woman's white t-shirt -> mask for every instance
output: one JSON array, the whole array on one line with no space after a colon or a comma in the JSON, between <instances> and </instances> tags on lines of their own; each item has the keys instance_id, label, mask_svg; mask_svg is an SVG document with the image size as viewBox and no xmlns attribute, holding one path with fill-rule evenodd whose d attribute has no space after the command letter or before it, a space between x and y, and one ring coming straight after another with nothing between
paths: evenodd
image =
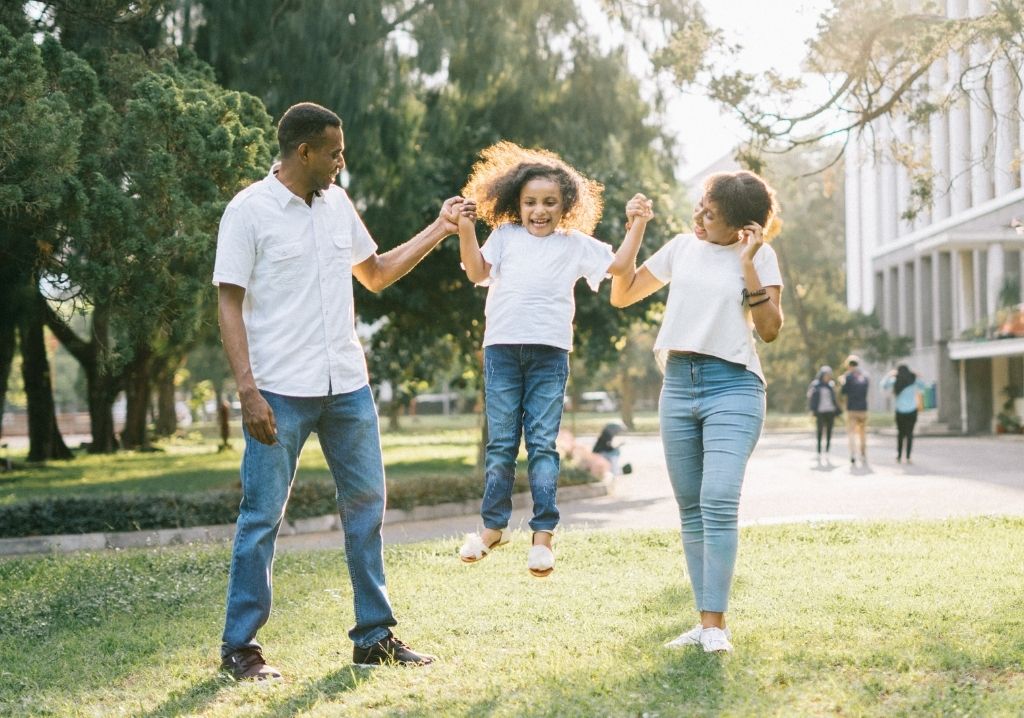
<instances>
[{"instance_id":1,"label":"woman's white t-shirt","mask_svg":"<svg viewBox=\"0 0 1024 718\"><path fill-rule=\"evenodd\" d=\"M670 350L694 352L713 356L744 366L764 381L764 377L752 334L753 322L750 309L743 299L744 282L740 258L744 245L739 242L724 246L701 240L692 234L680 234L668 242L646 261L645 266L656 279L670 285L663 322L655 343L655 351L662 366ZM764 243L754 258L754 266L762 286L783 286L776 253L770 245Z\"/></svg>"},{"instance_id":2,"label":"woman's white t-shirt","mask_svg":"<svg viewBox=\"0 0 1024 718\"><path fill-rule=\"evenodd\" d=\"M484 258L491 266L489 277L479 284L489 287L485 309L486 322L483 346L502 344L542 344L571 351L573 335L572 322L575 310L573 288L579 278L584 277L591 288L596 292L614 258L611 246L576 230L556 231L545 237L532 236L525 227L517 224L504 224L493 230L481 249Z\"/></svg>"}]
</instances>

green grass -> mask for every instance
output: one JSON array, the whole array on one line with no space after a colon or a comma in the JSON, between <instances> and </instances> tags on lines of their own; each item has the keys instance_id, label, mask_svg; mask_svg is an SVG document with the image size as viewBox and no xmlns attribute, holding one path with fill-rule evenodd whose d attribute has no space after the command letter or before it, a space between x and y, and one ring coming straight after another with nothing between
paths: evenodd
<instances>
[{"instance_id":1,"label":"green grass","mask_svg":"<svg viewBox=\"0 0 1024 718\"><path fill-rule=\"evenodd\" d=\"M399 635L414 646L440 654L440 663L425 669L353 670L345 631L352 621L350 587L339 552L284 554L276 562L274 615L260 636L271 660L288 678L276 685L233 684L215 672L228 558L225 548L196 547L0 561L0 714L7 716L334 716L339 715L492 716L1018 716L1024 701L1024 616L1020 609L1020 587L1024 582L1024 520L980 519L943 522L754 527L743 530L730 618L737 652L725 657L706 656L698 650L668 651L660 645L694 623L677 532L564 532L557 541L558 568L551 578L537 581L525 572L525 533L477 566L459 564L454 540L387 548L390 593L400 620Z\"/></svg>"}]
</instances>

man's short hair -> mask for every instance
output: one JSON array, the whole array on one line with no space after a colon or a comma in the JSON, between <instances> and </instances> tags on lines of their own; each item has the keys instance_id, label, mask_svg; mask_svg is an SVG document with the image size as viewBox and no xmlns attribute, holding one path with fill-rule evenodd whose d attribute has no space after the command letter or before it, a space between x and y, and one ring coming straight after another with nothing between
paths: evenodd
<instances>
[{"instance_id":1,"label":"man's short hair","mask_svg":"<svg viewBox=\"0 0 1024 718\"><path fill-rule=\"evenodd\" d=\"M329 125L341 129L342 122L339 116L331 110L311 102L304 102L293 105L285 111L278 124L277 132L280 151L282 157L290 156L302 143L314 144Z\"/></svg>"}]
</instances>

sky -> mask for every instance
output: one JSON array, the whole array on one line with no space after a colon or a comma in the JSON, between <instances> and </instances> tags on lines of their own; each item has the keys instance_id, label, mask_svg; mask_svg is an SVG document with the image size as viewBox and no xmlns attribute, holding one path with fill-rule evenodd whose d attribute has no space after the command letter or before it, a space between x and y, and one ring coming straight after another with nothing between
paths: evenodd
<instances>
[{"instance_id":1,"label":"sky","mask_svg":"<svg viewBox=\"0 0 1024 718\"><path fill-rule=\"evenodd\" d=\"M772 67L786 74L798 74L806 49L806 40L814 36L818 17L832 4L827 0L704 0L705 13L712 24L728 32L733 42L743 46L742 63L745 70L754 72ZM742 140L740 124L716 104L704 98L684 93L672 104L670 116L680 118L671 125L679 138L682 160L678 174L683 179L691 177L728 152Z\"/></svg>"}]
</instances>

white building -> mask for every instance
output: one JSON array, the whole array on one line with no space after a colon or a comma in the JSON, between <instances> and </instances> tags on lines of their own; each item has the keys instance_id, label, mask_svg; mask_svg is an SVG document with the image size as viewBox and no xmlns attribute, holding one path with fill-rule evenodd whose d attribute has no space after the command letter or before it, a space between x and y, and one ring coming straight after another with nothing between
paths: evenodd
<instances>
[{"instance_id":1,"label":"white building","mask_svg":"<svg viewBox=\"0 0 1024 718\"><path fill-rule=\"evenodd\" d=\"M905 117L880 118L850 142L846 166L846 227L848 307L877 315L888 332L913 338L913 350L906 362L926 380L936 382L939 420L962 432L991 432L1006 397L1005 388L1024 386L1024 336L998 339L997 316L1007 313L1006 305L1023 302L1024 235L1014 230L1015 220L1024 220L1024 97L1017 80L1019 69L1001 59L987 76L982 72L967 81L967 94L945 111L934 112L926 124L911 125ZM924 90L944 99L965 69L982 61L983 47L952 55L931 67ZM905 218L912 198L913 176L907 164L932 171L932 201L911 219ZM989 11L989 0L947 0L948 17L976 16ZM894 161L899 155L911 163Z\"/></svg>"}]
</instances>

